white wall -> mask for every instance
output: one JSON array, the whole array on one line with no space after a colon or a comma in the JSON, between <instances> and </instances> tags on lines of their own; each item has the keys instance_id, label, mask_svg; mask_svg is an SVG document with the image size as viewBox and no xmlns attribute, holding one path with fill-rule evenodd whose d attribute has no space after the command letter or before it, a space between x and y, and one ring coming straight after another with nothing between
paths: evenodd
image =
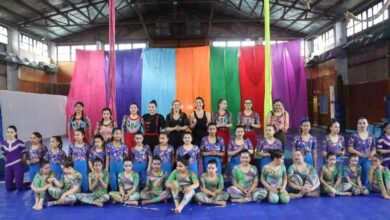
<instances>
[{"instance_id":1,"label":"white wall","mask_svg":"<svg viewBox=\"0 0 390 220\"><path fill-rule=\"evenodd\" d=\"M0 90L0 102L2 118L3 136L4 137L7 126L14 125L18 128L18 135L21 140L26 141L30 139L32 132L37 131L43 135L43 138L47 138L56 135L62 135L66 134L66 118L65 109L67 97L65 96L41 94L29 93L13 91Z\"/></svg>"}]
</instances>

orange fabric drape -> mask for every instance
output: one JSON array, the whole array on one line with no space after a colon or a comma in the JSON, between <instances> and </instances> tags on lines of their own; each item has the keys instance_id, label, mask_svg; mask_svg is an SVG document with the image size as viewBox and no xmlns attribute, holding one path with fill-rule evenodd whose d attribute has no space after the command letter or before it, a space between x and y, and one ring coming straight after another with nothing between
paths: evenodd
<instances>
[{"instance_id":1,"label":"orange fabric drape","mask_svg":"<svg viewBox=\"0 0 390 220\"><path fill-rule=\"evenodd\" d=\"M176 99L180 100L182 104L182 110L188 114L192 112L194 109L195 98L199 96L205 100L205 110L210 112L211 108L210 70L210 50L208 46L203 47L185 48L178 48L176 52Z\"/></svg>"}]
</instances>

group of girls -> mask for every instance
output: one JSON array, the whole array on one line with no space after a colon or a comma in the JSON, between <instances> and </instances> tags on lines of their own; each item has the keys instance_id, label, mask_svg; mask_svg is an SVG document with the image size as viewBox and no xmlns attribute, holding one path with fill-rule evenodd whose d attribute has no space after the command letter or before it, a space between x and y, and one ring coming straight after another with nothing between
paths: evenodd
<instances>
[{"instance_id":1,"label":"group of girls","mask_svg":"<svg viewBox=\"0 0 390 220\"><path fill-rule=\"evenodd\" d=\"M390 175L389 171L390 141L390 125L386 122L383 127L384 135L377 140L367 131L368 123L366 118L359 119L357 133L350 136L346 150L344 137L339 134L340 126L337 121L332 121L328 128L328 132L322 143L322 155L326 160L318 175L317 140L310 133L310 121L306 119L301 120L301 133L293 138L293 163L287 170L284 164L285 131L287 133L289 117L280 100L274 101L274 109L268 115L264 139L257 142L255 129L260 127L260 118L252 109L252 104L249 99L245 100L245 110L239 115L239 124L235 129L234 137L230 140L231 114L227 110L226 99L218 102L219 110L211 116L203 110L203 100L196 98L196 110L190 115L190 120L180 109L180 101L174 100L171 113L165 119L156 112L157 103L153 101L149 103L149 113L141 117L137 115L138 109L134 103L130 107L130 114L123 117L122 128L117 128L115 123L111 118L111 110L107 108L103 109L103 118L97 125L91 148L89 145L91 128L88 118L83 111L84 106L80 102L75 105L75 112L71 117L69 123L70 144L67 156L62 149L62 137L55 136L51 138L49 149L42 145L42 135L37 132L32 133L31 146L26 148L23 142L17 138L16 126L8 126L6 133L6 140L1 143L1 149L5 157L5 180L7 190L23 189L23 162L30 167L31 189L35 192L36 202L33 208L40 211L48 194L53 199L46 206L72 204L76 201L101 206L111 198L114 202L138 205L140 198L142 204L165 201L171 197L175 203L175 212L181 212L185 205L194 198L199 203L225 205L228 198L233 202L259 202L266 198L271 203L287 203L291 199L307 196L315 197L323 193L330 196L341 195L367 195L370 190L380 192L384 198L390 199ZM226 178L230 178L232 185L224 192ZM253 158L258 161L255 167L251 163ZM350 154L348 164L346 158L347 150ZM226 172L222 175L223 164ZM199 170L199 163L204 168Z\"/></svg>"}]
</instances>

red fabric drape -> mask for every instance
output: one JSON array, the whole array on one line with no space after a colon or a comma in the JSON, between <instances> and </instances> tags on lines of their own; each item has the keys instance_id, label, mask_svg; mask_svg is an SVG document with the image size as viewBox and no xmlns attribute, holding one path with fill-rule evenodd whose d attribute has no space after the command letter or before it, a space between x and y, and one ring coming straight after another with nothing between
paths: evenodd
<instances>
[{"instance_id":1,"label":"red fabric drape","mask_svg":"<svg viewBox=\"0 0 390 220\"><path fill-rule=\"evenodd\" d=\"M91 119L92 133L95 129L96 122L101 119L101 109L106 106L106 95L105 76L104 69L105 65L104 58L104 51L92 51L76 50L76 60L70 89L67 100L66 109L66 113L68 117L74 113L74 104L79 101L81 101L85 104L84 113Z\"/></svg>"},{"instance_id":2,"label":"red fabric drape","mask_svg":"<svg viewBox=\"0 0 390 220\"><path fill-rule=\"evenodd\" d=\"M116 63L115 42L115 0L109 0L109 44L110 48L109 53L109 61L108 82L108 90L107 105L111 108L112 112L112 117L116 122L116 85L115 81Z\"/></svg>"},{"instance_id":3,"label":"red fabric drape","mask_svg":"<svg viewBox=\"0 0 390 220\"><path fill-rule=\"evenodd\" d=\"M239 53L239 73L240 81L241 103L241 110L244 105L244 100L248 98L252 99L253 105L254 110L259 113L260 117L263 115L264 103L265 81L265 66L264 59L265 53L263 45L259 45L254 47L241 47ZM263 123L264 119L260 118L261 123Z\"/></svg>"}]
</instances>

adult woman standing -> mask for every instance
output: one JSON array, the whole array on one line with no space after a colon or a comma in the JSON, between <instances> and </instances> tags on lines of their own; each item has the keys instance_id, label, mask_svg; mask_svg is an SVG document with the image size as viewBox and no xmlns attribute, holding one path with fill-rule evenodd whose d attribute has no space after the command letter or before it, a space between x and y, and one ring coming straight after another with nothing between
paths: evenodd
<instances>
[{"instance_id":1,"label":"adult woman standing","mask_svg":"<svg viewBox=\"0 0 390 220\"><path fill-rule=\"evenodd\" d=\"M190 115L190 128L192 129L193 139L193 144L200 146L202 138L206 136L207 136L207 126L211 121L211 117L210 113L205 111L204 108L205 108L204 101L202 97L197 97L195 100L195 110Z\"/></svg>"},{"instance_id":2,"label":"adult woman standing","mask_svg":"<svg viewBox=\"0 0 390 220\"><path fill-rule=\"evenodd\" d=\"M283 151L284 151L286 144L286 138L285 134L287 131L289 127L289 115L287 111L285 111L282 101L283 100L277 99L273 101L273 110L268 113L267 118L267 124L271 124L276 126L277 131L275 134L275 138L279 139L282 143Z\"/></svg>"},{"instance_id":3,"label":"adult woman standing","mask_svg":"<svg viewBox=\"0 0 390 220\"><path fill-rule=\"evenodd\" d=\"M153 150L156 145L158 144L159 134L160 132L164 131L165 126L165 122L164 117L156 112L157 108L157 101L153 100L149 102L148 109L149 109L149 113L142 116L142 122L144 133L144 144L149 146Z\"/></svg>"},{"instance_id":4,"label":"adult woman standing","mask_svg":"<svg viewBox=\"0 0 390 220\"><path fill-rule=\"evenodd\" d=\"M170 133L168 134L169 138L169 144L171 144L176 150L179 146L183 145L183 136L186 131L189 127L189 122L186 113L182 112L181 109L181 104L179 100L174 100L172 103L172 107L171 112L166 117L166 124L165 131Z\"/></svg>"}]
</instances>

